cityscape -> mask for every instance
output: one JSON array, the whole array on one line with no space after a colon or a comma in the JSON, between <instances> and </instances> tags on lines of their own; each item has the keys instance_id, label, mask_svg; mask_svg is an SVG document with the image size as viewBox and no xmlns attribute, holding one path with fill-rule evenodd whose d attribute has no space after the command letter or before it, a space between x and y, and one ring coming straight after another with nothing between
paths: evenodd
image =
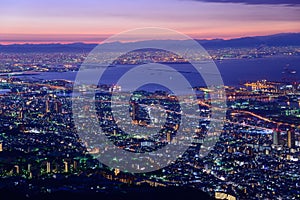
<instances>
[{"instance_id":1,"label":"cityscape","mask_svg":"<svg viewBox=\"0 0 300 200\"><path fill-rule=\"evenodd\" d=\"M218 29L211 28L210 21L202 24L209 32L191 29L194 22L187 11L177 15L183 18L174 28L166 25L177 20L169 19L159 10L154 11L158 17L153 17L155 24L179 31L194 39L188 40L179 40L147 31L156 29L146 28L146 33L150 35L151 40L141 40L135 35L132 40L124 36L124 40L105 43L97 37L87 24L82 25L82 35L69 35L57 18L47 18L55 7L51 5L46 14L38 12L50 25L57 22L61 34L54 35L37 19L36 24L42 31L32 34L36 29L31 24L27 30L3 23L7 31L0 31L0 199L160 199L164 198L177 199L189 198L238 200L243 199L300 199L300 53L299 9L299 2L290 0L285 2L227 1L187 1L169 0L164 3L154 2L151 8L171 8L164 12L171 16L176 15L179 7L187 8L196 15L193 6L201 5L208 10L202 15L209 16L216 9L231 11L247 19L250 27L245 32L240 21L224 14L229 20L233 20L231 33L225 27L227 22L219 16L220 23ZM118 14L95 14L94 1L84 7L77 1L64 11L60 6L57 12L65 12L60 16L71 31L78 30L71 18L61 17L67 14L74 16L70 9L81 12L80 4L87 18L78 14L79 18L92 20L92 16L107 19L111 26L101 25L111 33L117 34L122 23L120 15L126 16L131 10L146 21L130 18L123 28L136 28L130 24L144 22L142 28L152 24L146 20L148 14L132 10L128 6L136 6L115 0L129 10L117 8ZM204 68L209 64L216 67L223 84L209 84L204 74L197 74L195 64ZM127 82L132 82L151 79L153 83L135 87L134 91L126 89ZM126 79L125 74L141 68L146 68L142 73ZM272 7L286 15L281 19L275 17L274 13L266 10ZM184 88L186 92L179 94L161 83L171 82L176 91ZM94 84L90 83L99 71L103 71L102 77ZM4 12L3 16L10 17L11 25L18 15ZM189 84L188 89L175 74L180 73ZM33 10L25 6L27 21L33 20L32 15L26 13ZM262 25L257 22L270 20L276 25ZM256 17L246 11L249 7L262 18ZM1 3L8 9L16 8L11 3ZM190 41L200 46L201 50L191 48ZM181 49L182 55L168 50L177 48ZM123 54L122 48L135 49ZM107 32L103 30L99 37L105 38ZM105 2L103 6L114 7L111 3ZM151 4L138 2L140 7ZM157 45L167 48L148 48ZM35 1L30 0L28 5L34 5ZM209 77L216 76L209 70ZM79 79L81 74L88 80ZM247 13L240 14L239 8ZM45 7L43 3L37 7ZM255 27L252 22L258 23Z\"/></svg>"},{"instance_id":2,"label":"cityscape","mask_svg":"<svg viewBox=\"0 0 300 200\"><path fill-rule=\"evenodd\" d=\"M300 135L299 131L300 121L300 86L293 71L282 71L290 74L278 81L259 80L251 82L246 82L238 87L225 85L228 108L223 130L216 130L222 133L220 139L208 156L203 159L197 158L201 142L201 134L205 133L209 122L201 120L194 132L197 134L193 144L181 158L166 168L147 174L135 175L121 172L117 169L111 169L98 162L93 156L99 152L100 148L86 149L78 137L72 117L71 99L72 87L72 80L47 80L33 79L37 74L49 71L59 72L76 71L84 56L76 53L55 55L56 59L51 64L51 54L43 56L45 60L36 59L45 65L25 63L20 64L19 60L25 61L27 54L3 54L2 57L12 56L17 57L11 64L4 59L2 65L19 66L19 71L2 72L1 79L1 173L3 186L14 185L10 186L30 195L38 192L49 193L61 190L90 190L94 192L102 192L108 190L114 190L112 186L116 182L131 185L147 184L151 187L161 187L182 185L199 188L213 196L231 195L236 198L241 198L250 195L256 198L271 198L277 195L282 198L299 197L299 161ZM110 91L123 89L115 85L100 85L101 92L96 94L100 102L98 109L101 122L106 125L102 127L112 138L115 144L131 151L152 151L170 141L179 125L171 121L165 124L169 127L161 130L161 143L146 144L150 141L127 141L125 134L116 129L112 122L108 123L111 119L108 105L111 100ZM147 98L143 101L163 101L168 110L176 110L177 105L175 101L164 92L144 93ZM205 118L209 117L209 101L204 98L208 92L205 86L197 86L192 89L199 92L199 99L194 103L199 105L201 115ZM148 103L133 101L131 112L133 123L147 123L147 116L137 109L138 103ZM72 180L77 177L89 179L90 175L97 176L95 183L92 182L86 185L60 184L56 180ZM132 57L129 63L122 63L116 67L135 62L141 62L139 58ZM155 62L171 58L167 53L164 59L160 57ZM176 64L187 61L177 59ZM111 180L108 188L105 179ZM33 183L34 179L46 181ZM177 121L175 115L171 119Z\"/></svg>"}]
</instances>

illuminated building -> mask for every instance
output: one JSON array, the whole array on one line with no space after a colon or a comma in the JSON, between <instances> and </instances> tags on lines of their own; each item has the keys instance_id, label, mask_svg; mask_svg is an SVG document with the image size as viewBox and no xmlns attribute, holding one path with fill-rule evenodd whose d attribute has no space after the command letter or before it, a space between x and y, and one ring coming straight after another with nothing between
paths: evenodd
<instances>
[{"instance_id":1,"label":"illuminated building","mask_svg":"<svg viewBox=\"0 0 300 200\"><path fill-rule=\"evenodd\" d=\"M215 198L218 199L234 200L236 200L236 197L233 196L229 194L221 192L216 192L215 194Z\"/></svg>"},{"instance_id":2,"label":"illuminated building","mask_svg":"<svg viewBox=\"0 0 300 200\"><path fill-rule=\"evenodd\" d=\"M61 113L62 111L62 104L58 101L56 101L55 104L55 112L57 113Z\"/></svg>"},{"instance_id":3,"label":"illuminated building","mask_svg":"<svg viewBox=\"0 0 300 200\"><path fill-rule=\"evenodd\" d=\"M14 168L17 174L19 174L20 170L19 171L19 166L17 165L15 165Z\"/></svg>"},{"instance_id":4,"label":"illuminated building","mask_svg":"<svg viewBox=\"0 0 300 200\"><path fill-rule=\"evenodd\" d=\"M120 172L120 170L116 168L115 167L114 173L116 177Z\"/></svg>"},{"instance_id":5,"label":"illuminated building","mask_svg":"<svg viewBox=\"0 0 300 200\"><path fill-rule=\"evenodd\" d=\"M273 131L273 145L278 145L279 143L279 135L280 133L278 129L277 129Z\"/></svg>"},{"instance_id":6,"label":"illuminated building","mask_svg":"<svg viewBox=\"0 0 300 200\"><path fill-rule=\"evenodd\" d=\"M49 108L50 104L49 106L49 100L46 100L46 110L45 108L46 113L49 113L50 111L50 106Z\"/></svg>"},{"instance_id":7,"label":"illuminated building","mask_svg":"<svg viewBox=\"0 0 300 200\"><path fill-rule=\"evenodd\" d=\"M29 173L29 178L33 178L32 177L31 164L28 164L27 169Z\"/></svg>"},{"instance_id":8,"label":"illuminated building","mask_svg":"<svg viewBox=\"0 0 300 200\"><path fill-rule=\"evenodd\" d=\"M20 110L18 118L21 119L23 119L23 110Z\"/></svg>"},{"instance_id":9,"label":"illuminated building","mask_svg":"<svg viewBox=\"0 0 300 200\"><path fill-rule=\"evenodd\" d=\"M3 145L1 141L0 143L0 152L4 151L3 150Z\"/></svg>"},{"instance_id":10,"label":"illuminated building","mask_svg":"<svg viewBox=\"0 0 300 200\"><path fill-rule=\"evenodd\" d=\"M132 106L132 120L135 121L138 119L138 104L137 103L133 103Z\"/></svg>"},{"instance_id":11,"label":"illuminated building","mask_svg":"<svg viewBox=\"0 0 300 200\"><path fill-rule=\"evenodd\" d=\"M295 138L294 131L290 130L289 129L287 133L288 135L287 144L288 148L294 148L295 146Z\"/></svg>"},{"instance_id":12,"label":"illuminated building","mask_svg":"<svg viewBox=\"0 0 300 200\"><path fill-rule=\"evenodd\" d=\"M64 161L64 172L66 172L67 174L68 170L68 162Z\"/></svg>"},{"instance_id":13,"label":"illuminated building","mask_svg":"<svg viewBox=\"0 0 300 200\"><path fill-rule=\"evenodd\" d=\"M179 128L179 124L176 124L174 128L174 129L176 132Z\"/></svg>"},{"instance_id":14,"label":"illuminated building","mask_svg":"<svg viewBox=\"0 0 300 200\"><path fill-rule=\"evenodd\" d=\"M76 160L74 160L73 165L74 170L77 170L77 166L78 164Z\"/></svg>"},{"instance_id":15,"label":"illuminated building","mask_svg":"<svg viewBox=\"0 0 300 200\"><path fill-rule=\"evenodd\" d=\"M167 142L170 143L172 139L171 136L171 132L167 132Z\"/></svg>"},{"instance_id":16,"label":"illuminated building","mask_svg":"<svg viewBox=\"0 0 300 200\"><path fill-rule=\"evenodd\" d=\"M46 172L49 173L51 172L51 167L50 162L47 162L46 167Z\"/></svg>"}]
</instances>

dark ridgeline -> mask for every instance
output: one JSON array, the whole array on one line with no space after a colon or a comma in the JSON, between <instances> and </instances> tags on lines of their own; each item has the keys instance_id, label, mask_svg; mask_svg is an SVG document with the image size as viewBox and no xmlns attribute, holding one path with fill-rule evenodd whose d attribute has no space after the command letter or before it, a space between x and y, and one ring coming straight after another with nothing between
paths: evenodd
<instances>
[{"instance_id":1,"label":"dark ridgeline","mask_svg":"<svg viewBox=\"0 0 300 200\"><path fill-rule=\"evenodd\" d=\"M272 47L281 46L296 46L300 45L300 33L283 33L279 34L264 36L259 36L238 38L226 40L222 39L204 40L197 40L203 47L207 49L224 48L238 48L255 47L268 46ZM92 44L78 43L66 44L55 43L51 44L20 44L4 45L0 45L0 52L5 53L24 53L35 52L45 53L60 52L87 53L91 51L98 44ZM168 40L152 40L139 42L138 41L139 45L153 43L162 42L169 46L172 45L176 46L179 42L183 44L180 45L184 45L184 41ZM130 43L126 43L112 42L114 43L102 44L104 49L107 48L111 49L112 48L118 49L122 44L128 46L133 45L133 48L136 44L136 42Z\"/></svg>"}]
</instances>

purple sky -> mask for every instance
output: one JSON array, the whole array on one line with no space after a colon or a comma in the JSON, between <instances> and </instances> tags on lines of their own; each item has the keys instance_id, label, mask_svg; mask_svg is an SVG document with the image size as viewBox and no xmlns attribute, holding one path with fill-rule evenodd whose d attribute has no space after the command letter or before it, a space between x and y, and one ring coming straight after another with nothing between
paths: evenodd
<instances>
[{"instance_id":1,"label":"purple sky","mask_svg":"<svg viewBox=\"0 0 300 200\"><path fill-rule=\"evenodd\" d=\"M15 43L30 42L34 43L43 42L98 42L109 36L129 29L153 26L173 29L189 35L195 38L229 38L256 35L263 35L286 32L300 32L300 6L297 0L273 0L269 1L265 0L223 0L47 0L0 0L0 43ZM282 5L283 2L296 5Z\"/></svg>"}]
</instances>

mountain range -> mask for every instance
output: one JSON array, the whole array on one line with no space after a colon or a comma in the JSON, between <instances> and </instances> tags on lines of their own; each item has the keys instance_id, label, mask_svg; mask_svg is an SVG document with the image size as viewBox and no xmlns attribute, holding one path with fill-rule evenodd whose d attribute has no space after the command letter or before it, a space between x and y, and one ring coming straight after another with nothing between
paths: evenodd
<instances>
[{"instance_id":1,"label":"mountain range","mask_svg":"<svg viewBox=\"0 0 300 200\"><path fill-rule=\"evenodd\" d=\"M199 40L195 40L198 42L206 49L233 48L260 48L266 46L272 47L285 46L300 46L300 33L283 33L279 34L263 36L245 37L225 40L225 39ZM0 53L23 53L38 52L43 53L66 52L87 53L91 51L98 44L74 43L66 44L54 43L49 44L22 44L0 45ZM148 41L131 42L125 43L117 42L101 44L102 48L106 48L108 50L117 49L125 45L128 47L138 45L139 46L143 46L143 44L153 44L162 42L169 46L183 46L186 44L185 41L171 40L146 40Z\"/></svg>"}]
</instances>

